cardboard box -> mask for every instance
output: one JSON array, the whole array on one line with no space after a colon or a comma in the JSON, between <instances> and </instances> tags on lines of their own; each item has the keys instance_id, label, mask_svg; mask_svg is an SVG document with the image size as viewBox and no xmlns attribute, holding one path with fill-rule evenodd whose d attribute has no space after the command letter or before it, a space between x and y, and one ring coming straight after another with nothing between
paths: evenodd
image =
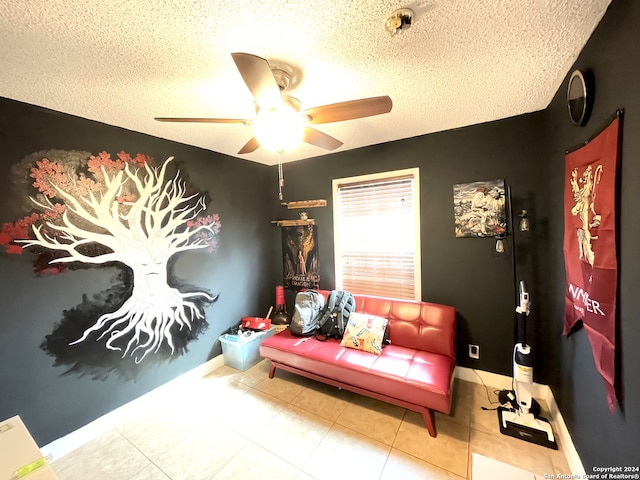
<instances>
[{"instance_id":1,"label":"cardboard box","mask_svg":"<svg viewBox=\"0 0 640 480\"><path fill-rule=\"evenodd\" d=\"M15 416L0 423L0 480L10 480L17 470L32 465L39 465L45 463L24 477L25 479L32 480L57 480L58 478L51 467L43 461L43 457L40 450L19 416Z\"/></svg>"},{"instance_id":2,"label":"cardboard box","mask_svg":"<svg viewBox=\"0 0 640 480\"><path fill-rule=\"evenodd\" d=\"M267 330L271 328L271 319L267 319L259 317L243 317L241 323L243 328L257 330Z\"/></svg>"}]
</instances>

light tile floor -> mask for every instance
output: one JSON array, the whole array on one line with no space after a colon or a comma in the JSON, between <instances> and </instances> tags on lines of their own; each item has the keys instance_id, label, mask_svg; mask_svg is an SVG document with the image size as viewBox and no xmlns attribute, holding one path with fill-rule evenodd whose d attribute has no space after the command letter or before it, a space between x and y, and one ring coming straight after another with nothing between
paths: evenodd
<instances>
[{"instance_id":1,"label":"light tile floor","mask_svg":"<svg viewBox=\"0 0 640 480\"><path fill-rule=\"evenodd\" d=\"M471 479L469 460L473 452L543 475L571 473L561 449L556 451L499 434L497 412L481 410L482 406L495 408L493 389L456 379L454 386L454 402L451 415L436 414L437 438L429 437L420 414L331 387L279 370L274 379L268 379L269 362L264 360L244 373L223 365L207 377L174 382L172 389L162 388L133 403L138 406L133 414L114 429L51 464L61 480L219 480L223 479L260 480L360 480Z\"/></svg>"}]
</instances>

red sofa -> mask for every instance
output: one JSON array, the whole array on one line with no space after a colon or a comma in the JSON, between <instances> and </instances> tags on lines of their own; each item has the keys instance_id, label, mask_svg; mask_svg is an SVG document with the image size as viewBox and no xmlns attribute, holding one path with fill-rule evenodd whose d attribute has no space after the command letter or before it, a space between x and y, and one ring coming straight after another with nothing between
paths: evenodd
<instances>
[{"instance_id":1,"label":"red sofa","mask_svg":"<svg viewBox=\"0 0 640 480\"><path fill-rule=\"evenodd\" d=\"M260 346L260 356L271 360L269 378L273 378L276 369L286 370L315 380L403 407L421 413L429 433L433 438L437 435L433 410L450 414L455 363L456 310L451 306L362 295L356 295L356 311L388 318L388 334L391 344L383 347L381 356L341 346L340 341L332 339L322 342L312 338L299 344L300 337L293 336L288 329L265 340ZM330 292L324 291L325 297Z\"/></svg>"}]
</instances>

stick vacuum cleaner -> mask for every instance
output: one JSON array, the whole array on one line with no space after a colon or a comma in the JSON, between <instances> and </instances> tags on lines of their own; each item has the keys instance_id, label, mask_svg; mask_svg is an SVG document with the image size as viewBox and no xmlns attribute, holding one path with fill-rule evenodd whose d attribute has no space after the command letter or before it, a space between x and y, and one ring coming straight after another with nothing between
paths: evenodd
<instances>
[{"instance_id":1,"label":"stick vacuum cleaner","mask_svg":"<svg viewBox=\"0 0 640 480\"><path fill-rule=\"evenodd\" d=\"M505 407L498 407L498 415L501 433L510 436L553 449L558 449L550 423L539 415L540 407L537 401L532 397L533 383L533 359L531 347L526 344L526 322L530 311L529 298L525 283L521 281L519 287L519 304L516 310L518 316L516 320L516 343L513 352L513 390L500 392L499 399L503 405L509 404L511 408ZM520 337L519 320L522 320L522 335Z\"/></svg>"}]
</instances>

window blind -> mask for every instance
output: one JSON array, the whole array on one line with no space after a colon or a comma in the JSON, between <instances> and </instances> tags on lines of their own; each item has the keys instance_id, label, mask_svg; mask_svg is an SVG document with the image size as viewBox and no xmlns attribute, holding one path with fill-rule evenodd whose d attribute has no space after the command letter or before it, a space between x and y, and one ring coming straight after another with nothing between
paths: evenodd
<instances>
[{"instance_id":1,"label":"window blind","mask_svg":"<svg viewBox=\"0 0 640 480\"><path fill-rule=\"evenodd\" d=\"M417 174L394 176L384 176L368 180L338 182L335 189L336 255L336 275L339 288L355 293L419 300L419 245L419 209L416 191Z\"/></svg>"}]
</instances>

